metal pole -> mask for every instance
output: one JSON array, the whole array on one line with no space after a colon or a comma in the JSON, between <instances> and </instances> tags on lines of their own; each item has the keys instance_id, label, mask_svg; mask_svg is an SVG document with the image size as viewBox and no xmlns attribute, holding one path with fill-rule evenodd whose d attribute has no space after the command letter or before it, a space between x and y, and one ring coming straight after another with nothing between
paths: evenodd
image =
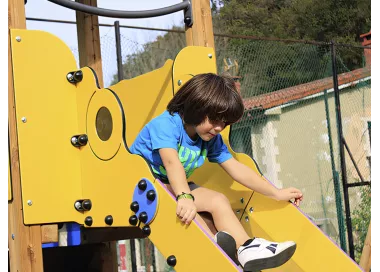
<instances>
[{"instance_id":1,"label":"metal pole","mask_svg":"<svg viewBox=\"0 0 380 272\"><path fill-rule=\"evenodd\" d=\"M365 182L365 181L356 162L354 159L353 155L350 150L347 143L343 137L343 143L347 151L354 166L358 174L361 181L361 182Z\"/></svg>"},{"instance_id":2,"label":"metal pole","mask_svg":"<svg viewBox=\"0 0 380 272\"><path fill-rule=\"evenodd\" d=\"M180 3L170 6L158 9L151 10L137 11L131 11L113 10L107 9L91 6L84 4L66 0L48 0L48 1L64 7L89 14L107 17L122 18L148 18L160 16L174 13L178 11L184 10L191 9L191 1L184 1Z\"/></svg>"},{"instance_id":3,"label":"metal pole","mask_svg":"<svg viewBox=\"0 0 380 272\"><path fill-rule=\"evenodd\" d=\"M331 161L333 181L334 185L335 200L336 204L337 216L339 232L340 244L342 250L346 251L347 249L345 232L343 212L341 195L339 181L339 174L336 170L335 161L334 159L333 146L331 128L331 123L329 114L328 97L327 91L325 89L324 94L325 108L327 124L329 143Z\"/></svg>"},{"instance_id":4,"label":"metal pole","mask_svg":"<svg viewBox=\"0 0 380 272\"><path fill-rule=\"evenodd\" d=\"M130 244L131 260L132 272L137 272L136 255L135 239L130 239Z\"/></svg>"},{"instance_id":5,"label":"metal pole","mask_svg":"<svg viewBox=\"0 0 380 272\"><path fill-rule=\"evenodd\" d=\"M120 30L120 26L119 21L115 21L114 23L115 31L116 49L117 67L118 80L120 81L124 79L123 74L122 60L121 47Z\"/></svg>"},{"instance_id":6,"label":"metal pole","mask_svg":"<svg viewBox=\"0 0 380 272\"><path fill-rule=\"evenodd\" d=\"M347 183L347 176L345 158L343 133L340 102L337 71L336 60L336 50L335 45L333 40L331 43L332 64L333 78L334 87L335 105L336 113L337 125L339 144L339 151L341 168L341 172L343 186L343 190L345 206L346 220L348 241L349 247L349 252L350 256L354 261L354 251L353 238L351 216L349 200L349 195Z\"/></svg>"}]
</instances>

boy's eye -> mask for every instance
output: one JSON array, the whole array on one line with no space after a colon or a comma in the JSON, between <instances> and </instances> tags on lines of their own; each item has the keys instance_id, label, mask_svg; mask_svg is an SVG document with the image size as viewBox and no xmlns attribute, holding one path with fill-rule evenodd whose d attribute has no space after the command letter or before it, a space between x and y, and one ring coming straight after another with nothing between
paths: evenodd
<instances>
[{"instance_id":1,"label":"boy's eye","mask_svg":"<svg viewBox=\"0 0 380 272\"><path fill-rule=\"evenodd\" d=\"M220 125L224 127L228 125L228 123L224 121L220 120L215 120L210 122L212 123L210 124L215 125Z\"/></svg>"}]
</instances>

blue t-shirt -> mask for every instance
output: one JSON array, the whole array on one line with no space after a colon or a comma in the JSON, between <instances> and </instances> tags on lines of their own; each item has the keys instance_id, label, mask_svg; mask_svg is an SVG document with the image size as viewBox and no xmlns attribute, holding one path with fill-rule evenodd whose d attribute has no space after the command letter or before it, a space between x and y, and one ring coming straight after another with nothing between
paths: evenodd
<instances>
[{"instance_id":1,"label":"blue t-shirt","mask_svg":"<svg viewBox=\"0 0 380 272\"><path fill-rule=\"evenodd\" d=\"M130 148L131 153L142 155L150 164L154 172L159 179L167 184L168 181L166 172L160 156L158 150L162 148L172 148L178 151L179 158L185 170L186 176L188 179L196 168L200 167L204 163L206 156L210 162L222 163L231 158L232 156L223 142L221 135L217 135L209 141L204 141L199 137L195 140L191 139L186 132L181 118L178 113L171 114L166 111L150 121L140 132Z\"/></svg>"}]
</instances>

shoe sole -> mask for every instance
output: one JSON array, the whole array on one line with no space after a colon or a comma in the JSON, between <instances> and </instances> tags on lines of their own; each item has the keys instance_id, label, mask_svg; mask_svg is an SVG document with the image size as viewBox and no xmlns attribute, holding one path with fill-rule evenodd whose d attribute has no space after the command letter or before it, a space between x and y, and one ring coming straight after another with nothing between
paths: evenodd
<instances>
[{"instance_id":1,"label":"shoe sole","mask_svg":"<svg viewBox=\"0 0 380 272\"><path fill-rule=\"evenodd\" d=\"M287 262L293 255L296 249L296 244L286 249L277 255L273 257L266 258L249 261L244 265L244 272L256 272L264 269L268 269L280 266Z\"/></svg>"},{"instance_id":2,"label":"shoe sole","mask_svg":"<svg viewBox=\"0 0 380 272\"><path fill-rule=\"evenodd\" d=\"M217 243L230 258L234 261L236 265L240 265L236 257L236 242L232 236L228 234L223 232L219 232L217 235Z\"/></svg>"}]
</instances>

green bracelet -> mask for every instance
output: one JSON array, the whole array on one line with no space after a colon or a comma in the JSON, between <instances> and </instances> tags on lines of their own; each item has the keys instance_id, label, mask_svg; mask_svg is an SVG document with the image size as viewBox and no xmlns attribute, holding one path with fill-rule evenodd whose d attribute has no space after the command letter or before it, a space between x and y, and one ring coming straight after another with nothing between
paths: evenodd
<instances>
[{"instance_id":1,"label":"green bracelet","mask_svg":"<svg viewBox=\"0 0 380 272\"><path fill-rule=\"evenodd\" d=\"M178 195L176 198L177 201L180 199L184 198L188 199L192 199L194 201L195 199L193 195L191 194L186 193L182 192L182 194Z\"/></svg>"}]
</instances>

